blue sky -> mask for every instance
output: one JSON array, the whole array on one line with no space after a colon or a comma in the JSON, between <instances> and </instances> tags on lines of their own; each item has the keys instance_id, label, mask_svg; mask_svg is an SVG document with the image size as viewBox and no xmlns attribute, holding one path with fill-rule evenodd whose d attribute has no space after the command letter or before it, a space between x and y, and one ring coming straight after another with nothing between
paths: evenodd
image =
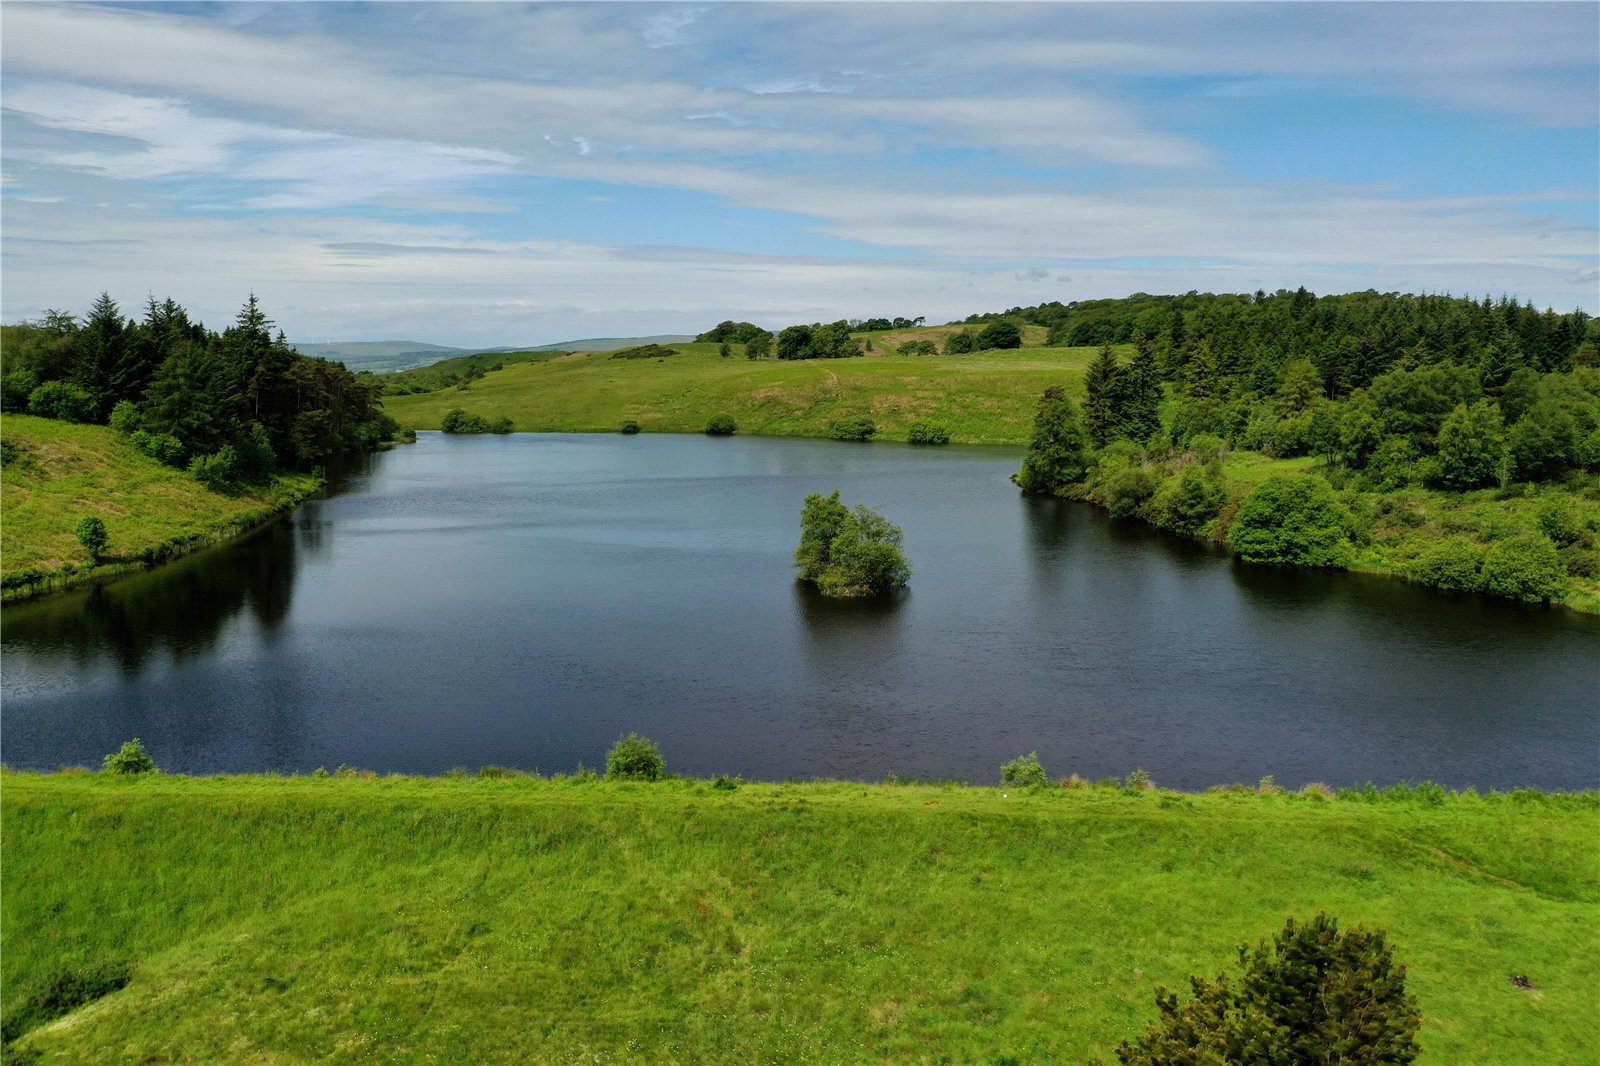
<instances>
[{"instance_id":1,"label":"blue sky","mask_svg":"<svg viewBox=\"0 0 1600 1066\"><path fill-rule=\"evenodd\" d=\"M412 339L456 345L535 344L579 337L699 331L727 317L768 325L882 315L946 320L1017 305L1149 292L1367 289L1509 295L1600 314L1600 6L1592 3L614 4L6 4L1 7L0 318L13 323L52 307L81 312L103 288L129 309L169 295L220 329L252 290L293 340Z\"/></svg>"}]
</instances>

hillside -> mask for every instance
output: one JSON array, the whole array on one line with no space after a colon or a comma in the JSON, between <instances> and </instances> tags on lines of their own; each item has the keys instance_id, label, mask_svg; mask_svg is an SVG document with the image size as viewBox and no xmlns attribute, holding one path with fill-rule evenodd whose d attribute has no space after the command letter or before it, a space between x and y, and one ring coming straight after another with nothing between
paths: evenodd
<instances>
[{"instance_id":1,"label":"hillside","mask_svg":"<svg viewBox=\"0 0 1600 1066\"><path fill-rule=\"evenodd\" d=\"M613 783L592 778L126 778L8 773L4 779L4 977L10 1026L31 1029L13 1050L55 1061L661 1062L1112 1061L1115 1046L1155 1018L1154 990L1233 967L1235 948L1318 911L1385 929L1423 1011L1420 1064L1586 1062L1600 1059L1592 965L1600 907L1596 795L1449 795L1432 789L1370 794L1172 794L1111 786L1025 791L936 785ZM58 1021L20 1013L50 975L128 974L127 986Z\"/></svg>"},{"instance_id":2,"label":"hillside","mask_svg":"<svg viewBox=\"0 0 1600 1066\"><path fill-rule=\"evenodd\" d=\"M875 348L862 358L799 361L747 360L738 344L727 359L710 343L672 344L679 356L662 360L615 360L602 353L504 365L461 389L453 387L417 395L385 395L384 407L406 427L437 428L445 412L458 407L488 418L510 417L519 431L615 431L624 420L635 420L645 432L702 432L711 414L732 414L742 434L825 437L834 418L867 416L879 426L879 439L904 440L909 422L924 418L943 423L957 443L1026 444L1040 391L1054 383L1080 394L1083 370L1096 354L1096 349L1027 348L952 356L908 356L885 354L886 346L917 338L938 338L957 326L863 335Z\"/></svg>"},{"instance_id":3,"label":"hillside","mask_svg":"<svg viewBox=\"0 0 1600 1066\"><path fill-rule=\"evenodd\" d=\"M73 533L78 520L92 514L103 519L110 537L105 563L113 568L180 553L187 548L225 539L279 512L314 490L319 481L308 475L279 476L271 486L231 495L210 491L192 477L141 454L109 428L10 414L4 417L3 521L0 525L0 578L8 592L41 578L58 581L85 576L88 558Z\"/></svg>"}]
</instances>

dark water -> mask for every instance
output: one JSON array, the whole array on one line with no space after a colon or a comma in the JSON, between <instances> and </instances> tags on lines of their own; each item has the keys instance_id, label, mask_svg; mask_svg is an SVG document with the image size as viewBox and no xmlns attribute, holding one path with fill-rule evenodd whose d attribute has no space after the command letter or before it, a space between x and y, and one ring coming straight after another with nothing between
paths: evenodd
<instances>
[{"instance_id":1,"label":"dark water","mask_svg":"<svg viewBox=\"0 0 1600 1066\"><path fill-rule=\"evenodd\" d=\"M617 735L634 729L659 741L673 771L766 778L903 775L993 781L1005 759L1036 749L1049 772L1099 778L1145 768L1159 784L1190 788L1273 775L1284 785L1432 779L1458 787L1600 786L1600 624L1590 618L1433 593L1390 580L1242 567L1207 550L1066 502L1023 499L1008 482L1017 452L734 438L529 435L473 439L424 434L417 445L373 458L330 495L246 541L105 588L6 609L3 618L3 758L14 767L90 764L135 734L168 770L196 772L353 766L419 773L492 763L553 772L600 764ZM803 495L837 488L903 525L914 574L910 591L888 602L828 602L795 585L790 562Z\"/></svg>"}]
</instances>

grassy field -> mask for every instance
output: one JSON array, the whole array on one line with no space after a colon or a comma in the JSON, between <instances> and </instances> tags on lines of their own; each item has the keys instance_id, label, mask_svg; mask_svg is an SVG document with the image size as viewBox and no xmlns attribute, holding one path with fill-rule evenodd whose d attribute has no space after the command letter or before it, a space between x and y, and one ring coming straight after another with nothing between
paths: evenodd
<instances>
[{"instance_id":1,"label":"grassy field","mask_svg":"<svg viewBox=\"0 0 1600 1066\"><path fill-rule=\"evenodd\" d=\"M1600 951L1600 796L1511 796L1179 794L1101 787L1023 791L936 785L615 783L584 778L125 778L4 774L4 1007L12 1013L53 973L131 962L127 986L65 1017L33 1027L11 1050L49 1062L636 1062L1111 1061L1114 1047L1154 1018L1154 988L1233 967L1235 947L1318 911L1386 929L1423 1010L1423 1063L1588 1063L1600 1060L1594 961Z\"/></svg>"},{"instance_id":2,"label":"grassy field","mask_svg":"<svg viewBox=\"0 0 1600 1066\"><path fill-rule=\"evenodd\" d=\"M925 418L944 424L955 442L1026 444L1039 396L1048 385L1059 384L1081 400L1083 372L1098 349L1026 348L958 356L906 356L886 354L886 347L914 337L938 337L947 328L867 335L875 350L860 358L803 361L747 360L738 344L729 358L719 357L717 344L673 344L680 354L658 360L613 359L606 353L567 356L530 363L510 363L461 389L385 398L384 407L407 428L437 429L444 414L455 407L487 418L510 417L518 431L616 431L624 420L635 420L644 432L702 432L711 414L728 413L737 421L739 432L758 435L826 437L831 420L865 416L877 423L879 440L905 440L908 423Z\"/></svg>"},{"instance_id":3,"label":"grassy field","mask_svg":"<svg viewBox=\"0 0 1600 1066\"><path fill-rule=\"evenodd\" d=\"M21 415L6 415L2 432L10 456L4 468L0 530L0 577L9 589L32 573L60 581L88 570L88 559L73 530L84 515L97 515L105 522L110 538L104 565L114 567L132 564L144 553L176 552L187 544L205 544L231 536L314 491L319 481L307 475L281 477L269 488L227 496L208 490L193 478L144 456L106 427L70 423Z\"/></svg>"}]
</instances>

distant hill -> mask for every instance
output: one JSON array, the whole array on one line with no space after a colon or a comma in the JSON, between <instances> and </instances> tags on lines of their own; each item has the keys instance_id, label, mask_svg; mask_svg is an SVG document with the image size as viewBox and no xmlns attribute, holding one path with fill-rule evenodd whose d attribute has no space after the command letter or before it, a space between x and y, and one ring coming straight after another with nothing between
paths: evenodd
<instances>
[{"instance_id":1,"label":"distant hill","mask_svg":"<svg viewBox=\"0 0 1600 1066\"><path fill-rule=\"evenodd\" d=\"M507 346L472 348L453 347L408 340L311 343L294 343L293 347L305 355L338 361L353 371L385 373L417 368L446 359L481 354L492 354L525 351L605 352L652 343L665 344L693 341L691 335L658 335L645 337L580 339L539 346Z\"/></svg>"}]
</instances>

